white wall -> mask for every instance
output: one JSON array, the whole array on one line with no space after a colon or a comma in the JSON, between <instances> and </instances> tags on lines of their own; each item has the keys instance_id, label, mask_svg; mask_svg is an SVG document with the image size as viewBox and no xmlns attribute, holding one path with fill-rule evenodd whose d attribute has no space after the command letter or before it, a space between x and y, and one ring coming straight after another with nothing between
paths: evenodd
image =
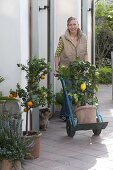
<instances>
[{"instance_id":1,"label":"white wall","mask_svg":"<svg viewBox=\"0 0 113 170\"><path fill-rule=\"evenodd\" d=\"M43 10L40 10L39 12L39 8L38 9L38 19L39 31L38 33L39 37L38 35L39 41L39 58L45 58L47 61L47 9ZM43 0L42 2L42 0L38 0L38 7L39 7L39 5L42 9L46 4L47 6L47 0Z\"/></svg>"},{"instance_id":2,"label":"white wall","mask_svg":"<svg viewBox=\"0 0 113 170\"><path fill-rule=\"evenodd\" d=\"M26 65L27 60L28 62L29 54L29 0L20 0L20 55L21 61L20 61L21 63ZM25 76L25 75L22 71L21 74L21 85L24 87L26 83Z\"/></svg>"},{"instance_id":3,"label":"white wall","mask_svg":"<svg viewBox=\"0 0 113 170\"><path fill-rule=\"evenodd\" d=\"M38 6L37 10L38 16L38 30L34 30L37 31L38 31L38 46L39 56L37 57L41 58L45 58L45 61L47 61L47 56L48 58L47 53L47 46L48 48L47 41L47 9L41 10L39 12L39 7L42 8L47 5L47 0L43 0L42 2L42 0L38 0ZM40 84L41 85L47 87L47 78L46 76L45 80L41 81Z\"/></svg>"},{"instance_id":4,"label":"white wall","mask_svg":"<svg viewBox=\"0 0 113 170\"><path fill-rule=\"evenodd\" d=\"M92 22L91 15L91 11L88 11L88 23L87 27L88 33L88 59L91 63L91 52L92 44L91 43L92 39L91 35L92 29ZM88 0L88 9L92 7L91 6L92 0Z\"/></svg>"},{"instance_id":5,"label":"white wall","mask_svg":"<svg viewBox=\"0 0 113 170\"><path fill-rule=\"evenodd\" d=\"M21 63L26 65L27 59L28 61L29 53L29 8L28 10L29 6L29 0L20 0L20 61ZM21 70L21 77L20 82L21 80L21 86L24 87L25 87L26 81L25 76L25 72L22 72ZM22 128L23 132L25 130L26 122L26 115L25 111L22 115L22 120L23 120L22 124Z\"/></svg>"},{"instance_id":6,"label":"white wall","mask_svg":"<svg viewBox=\"0 0 113 170\"><path fill-rule=\"evenodd\" d=\"M5 78L5 82L0 84L0 90L2 90L3 94L6 95L7 95L10 89L11 88L15 88L15 84L20 78L20 74L18 70L17 69L16 63L20 61L20 26L19 17L20 19L19 12L19 1L11 0L1 0L0 3L0 62L0 75L4 77Z\"/></svg>"},{"instance_id":7,"label":"white wall","mask_svg":"<svg viewBox=\"0 0 113 170\"><path fill-rule=\"evenodd\" d=\"M81 1L79 0L71 0L71 4L70 1L60 0L55 0L55 26L56 30L55 31L56 42L57 44L60 35L64 34L64 33L67 28L67 19L72 16L76 17L77 18L79 22L79 26L81 27Z\"/></svg>"},{"instance_id":8,"label":"white wall","mask_svg":"<svg viewBox=\"0 0 113 170\"><path fill-rule=\"evenodd\" d=\"M28 16L26 11L27 9L28 0L23 0L25 1L19 0L0 0L0 76L2 76L6 79L5 80L4 82L0 84L0 89L3 93L3 95L8 95L10 88L15 89L16 87L17 82L21 82L21 72L17 66L16 64L22 61L22 62L25 61L26 58L28 58L28 22L27 18ZM20 7L21 5L21 9Z\"/></svg>"}]
</instances>

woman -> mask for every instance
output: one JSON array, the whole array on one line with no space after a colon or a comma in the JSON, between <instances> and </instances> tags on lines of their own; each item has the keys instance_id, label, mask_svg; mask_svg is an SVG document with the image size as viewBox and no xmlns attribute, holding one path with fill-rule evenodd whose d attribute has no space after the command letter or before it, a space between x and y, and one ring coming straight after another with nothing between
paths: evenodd
<instances>
[{"instance_id":1,"label":"woman","mask_svg":"<svg viewBox=\"0 0 113 170\"><path fill-rule=\"evenodd\" d=\"M84 33L80 30L78 22L76 18L74 17L69 17L67 21L67 29L64 35L63 35L59 38L59 42L56 50L55 57L55 77L58 73L58 69L59 65L68 66L72 62L78 57L82 60L87 61L87 39ZM60 117L64 119L65 119L65 107L62 107L61 113Z\"/></svg>"}]
</instances>

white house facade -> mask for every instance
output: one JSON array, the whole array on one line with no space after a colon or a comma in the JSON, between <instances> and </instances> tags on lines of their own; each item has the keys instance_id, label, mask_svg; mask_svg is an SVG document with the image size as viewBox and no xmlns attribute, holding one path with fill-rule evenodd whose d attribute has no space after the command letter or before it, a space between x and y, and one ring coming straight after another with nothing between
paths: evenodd
<instances>
[{"instance_id":1,"label":"white house facade","mask_svg":"<svg viewBox=\"0 0 113 170\"><path fill-rule=\"evenodd\" d=\"M16 85L18 82L24 87L25 83L26 83L24 75L17 66L17 63L21 63L26 64L27 60L32 56L36 56L40 58L44 58L51 63L52 68L54 69L54 55L57 45L60 34L61 36L65 32L66 28L66 24L67 18L71 16L75 16L78 20L81 28L87 35L88 39L88 53L89 61L91 61L94 56L94 31L93 33L94 15L93 9L94 1L92 0L69 0L71 1L63 0L5 0L1 0L0 3L0 63L0 76L4 77L5 81L0 84L0 91L2 91L3 95L8 95L10 89L16 89ZM49 80L53 83L53 90L54 92L58 91L59 87L56 79L54 77L52 72Z\"/></svg>"},{"instance_id":2,"label":"white house facade","mask_svg":"<svg viewBox=\"0 0 113 170\"><path fill-rule=\"evenodd\" d=\"M88 53L89 61L94 61L94 17L94 0L69 0L71 1L63 0L4 0L0 0L0 76L4 77L5 81L0 84L0 91L2 91L3 96L9 95L10 89L16 90L16 84L19 82L24 89L26 82L24 73L17 67L17 63L26 64L30 57L35 56L39 58L45 58L45 60L50 62L52 68L52 72L50 75L49 79L45 80L44 84L47 86L50 82L52 85L53 94L60 90L61 86L59 81L55 78L53 73L54 71L54 56L58 41L60 35L64 34L66 27L67 17L73 16L77 18L79 23L80 27L87 36L88 40ZM33 117L33 125L35 130L39 130L39 114L35 113ZM25 130L25 113L23 113L23 120L24 120L22 129Z\"/></svg>"}]
</instances>

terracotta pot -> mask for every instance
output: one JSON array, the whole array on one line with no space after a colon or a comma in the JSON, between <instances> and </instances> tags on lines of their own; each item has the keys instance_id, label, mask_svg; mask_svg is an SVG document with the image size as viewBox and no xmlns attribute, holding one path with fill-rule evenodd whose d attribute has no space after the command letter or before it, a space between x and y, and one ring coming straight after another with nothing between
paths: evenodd
<instances>
[{"instance_id":1,"label":"terracotta pot","mask_svg":"<svg viewBox=\"0 0 113 170\"><path fill-rule=\"evenodd\" d=\"M25 159L34 159L39 158L40 154L40 139L41 133L39 134L35 134L35 132L28 132L28 135L23 137L27 138L25 139L30 139L31 140L31 144L28 146L29 154L28 153L25 157Z\"/></svg>"},{"instance_id":2,"label":"terracotta pot","mask_svg":"<svg viewBox=\"0 0 113 170\"><path fill-rule=\"evenodd\" d=\"M76 109L75 110L75 114L78 120L78 123L81 124L92 123L96 123L96 107L91 105L87 105L89 106L81 106Z\"/></svg>"},{"instance_id":3,"label":"terracotta pot","mask_svg":"<svg viewBox=\"0 0 113 170\"><path fill-rule=\"evenodd\" d=\"M9 160L3 160L1 161L0 162L0 170L21 170L21 162L20 161L16 161L14 165L14 168L12 162Z\"/></svg>"},{"instance_id":4,"label":"terracotta pot","mask_svg":"<svg viewBox=\"0 0 113 170\"><path fill-rule=\"evenodd\" d=\"M0 170L1 170L2 165L2 161L0 161Z\"/></svg>"},{"instance_id":5,"label":"terracotta pot","mask_svg":"<svg viewBox=\"0 0 113 170\"><path fill-rule=\"evenodd\" d=\"M15 163L15 167L11 170L21 170L22 169L21 164L21 162L20 161L16 161Z\"/></svg>"}]
</instances>

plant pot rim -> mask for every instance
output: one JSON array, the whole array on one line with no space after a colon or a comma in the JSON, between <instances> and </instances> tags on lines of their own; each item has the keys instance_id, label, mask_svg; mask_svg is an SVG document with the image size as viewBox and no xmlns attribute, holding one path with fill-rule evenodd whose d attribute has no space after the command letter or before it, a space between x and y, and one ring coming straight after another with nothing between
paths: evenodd
<instances>
[{"instance_id":1,"label":"plant pot rim","mask_svg":"<svg viewBox=\"0 0 113 170\"><path fill-rule=\"evenodd\" d=\"M26 131L23 131L23 136L29 137L30 136L34 136L39 137L43 134L40 132L32 131L28 131L28 134L26 134Z\"/></svg>"},{"instance_id":2,"label":"plant pot rim","mask_svg":"<svg viewBox=\"0 0 113 170\"><path fill-rule=\"evenodd\" d=\"M76 112L83 109L88 109L89 108L96 109L96 106L94 105L87 105L83 106L79 106L79 107L75 109L75 113Z\"/></svg>"}]
</instances>

